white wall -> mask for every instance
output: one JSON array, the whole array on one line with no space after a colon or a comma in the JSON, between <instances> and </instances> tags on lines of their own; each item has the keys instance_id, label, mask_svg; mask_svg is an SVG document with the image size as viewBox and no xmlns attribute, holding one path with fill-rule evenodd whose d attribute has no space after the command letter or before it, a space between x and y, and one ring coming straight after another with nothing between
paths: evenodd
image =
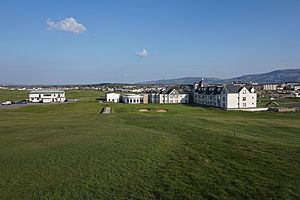
<instances>
[{"instance_id":1,"label":"white wall","mask_svg":"<svg viewBox=\"0 0 300 200\"><path fill-rule=\"evenodd\" d=\"M239 108L255 108L256 106L257 94L253 91L252 93L248 90L245 88L243 88L239 93Z\"/></svg>"},{"instance_id":2,"label":"white wall","mask_svg":"<svg viewBox=\"0 0 300 200\"><path fill-rule=\"evenodd\" d=\"M227 94L226 103L226 108L229 109L236 108L240 107L238 105L239 102L238 101L238 93L229 93Z\"/></svg>"},{"instance_id":3,"label":"white wall","mask_svg":"<svg viewBox=\"0 0 300 200\"><path fill-rule=\"evenodd\" d=\"M49 95L49 92L45 91L45 93L30 93L29 96L29 101L35 103L41 102L45 103L56 102L64 102L66 100L65 95L65 93L50 93Z\"/></svg>"},{"instance_id":4,"label":"white wall","mask_svg":"<svg viewBox=\"0 0 300 200\"><path fill-rule=\"evenodd\" d=\"M114 93L109 93L107 94L106 95L106 101L109 102L113 102L118 103L120 99L120 94Z\"/></svg>"},{"instance_id":5,"label":"white wall","mask_svg":"<svg viewBox=\"0 0 300 200\"><path fill-rule=\"evenodd\" d=\"M141 104L145 102L143 102L144 98L144 95L143 94L139 94L133 95L134 94L130 95L132 94L127 95L129 94L125 95L122 95L121 97L123 102L129 104Z\"/></svg>"}]
</instances>

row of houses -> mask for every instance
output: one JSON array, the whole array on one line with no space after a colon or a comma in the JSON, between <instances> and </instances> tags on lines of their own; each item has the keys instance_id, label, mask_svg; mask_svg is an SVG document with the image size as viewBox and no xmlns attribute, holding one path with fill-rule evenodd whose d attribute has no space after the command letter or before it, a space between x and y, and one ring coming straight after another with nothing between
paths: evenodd
<instances>
[{"instance_id":1,"label":"row of houses","mask_svg":"<svg viewBox=\"0 0 300 200\"><path fill-rule=\"evenodd\" d=\"M217 107L225 109L237 109L256 108L257 96L256 92L254 87L241 86L241 85L204 86L203 79L202 81L197 82L192 85L187 85L183 87L179 90L172 88L151 93L137 94L129 94L107 93L106 96L106 102L112 102L117 103L122 102L128 104L145 104L149 103L168 104L184 104L191 103L208 106ZM65 92L58 90L35 90L30 92L29 97L29 101L35 103L40 103L62 102L66 101Z\"/></svg>"},{"instance_id":2,"label":"row of houses","mask_svg":"<svg viewBox=\"0 0 300 200\"><path fill-rule=\"evenodd\" d=\"M239 109L252 108L256 108L257 104L257 95L255 90L252 86L248 88L244 86L232 85L227 85L225 86L215 86L199 87L194 90L193 95L194 93L194 98L193 102L197 104L209 106L218 107L225 109Z\"/></svg>"},{"instance_id":3,"label":"row of houses","mask_svg":"<svg viewBox=\"0 0 300 200\"><path fill-rule=\"evenodd\" d=\"M203 80L200 81L193 84L195 85L186 85L181 88L181 90L171 89L166 90L155 93L143 94L124 94L110 93L106 94L106 102L114 102L116 103L121 102L131 104L156 103L163 104L193 103L201 105L217 107L225 109L239 109L256 108L257 104L257 95L254 87L249 87L237 85L210 86L204 86Z\"/></svg>"},{"instance_id":4,"label":"row of houses","mask_svg":"<svg viewBox=\"0 0 300 200\"><path fill-rule=\"evenodd\" d=\"M110 93L106 94L106 101L109 102L114 102L116 103L121 102L131 104L153 103L165 104L166 103L174 104L181 103L189 103L189 94L183 93L178 92L176 89L169 89L155 93L141 94L124 94Z\"/></svg>"}]
</instances>

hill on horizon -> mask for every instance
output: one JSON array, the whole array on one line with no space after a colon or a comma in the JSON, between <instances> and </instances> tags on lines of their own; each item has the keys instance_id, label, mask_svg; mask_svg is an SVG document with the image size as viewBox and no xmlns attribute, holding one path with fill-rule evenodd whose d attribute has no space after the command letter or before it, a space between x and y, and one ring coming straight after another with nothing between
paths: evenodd
<instances>
[{"instance_id":1,"label":"hill on horizon","mask_svg":"<svg viewBox=\"0 0 300 200\"><path fill-rule=\"evenodd\" d=\"M267 83L288 82L300 82L300 69L286 69L282 70L277 70L266 73L256 74L245 75L226 79L221 79L212 77L187 77L172 79L165 79L153 81L140 82L139 84L192 84L197 81L201 80L201 78L203 78L206 83L211 84L227 84L231 83L235 81L241 81L247 83L255 82L260 83Z\"/></svg>"}]
</instances>

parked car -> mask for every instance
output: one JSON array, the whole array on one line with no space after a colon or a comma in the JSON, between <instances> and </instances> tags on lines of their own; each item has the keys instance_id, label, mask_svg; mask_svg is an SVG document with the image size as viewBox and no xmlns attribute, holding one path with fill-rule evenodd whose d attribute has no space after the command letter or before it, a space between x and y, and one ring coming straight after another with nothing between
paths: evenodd
<instances>
[{"instance_id":1,"label":"parked car","mask_svg":"<svg viewBox=\"0 0 300 200\"><path fill-rule=\"evenodd\" d=\"M6 101L1 103L3 104L1 105L11 105L12 104L11 101Z\"/></svg>"},{"instance_id":2,"label":"parked car","mask_svg":"<svg viewBox=\"0 0 300 200\"><path fill-rule=\"evenodd\" d=\"M16 104L27 104L27 101L25 100L20 100L22 101L17 101Z\"/></svg>"}]
</instances>

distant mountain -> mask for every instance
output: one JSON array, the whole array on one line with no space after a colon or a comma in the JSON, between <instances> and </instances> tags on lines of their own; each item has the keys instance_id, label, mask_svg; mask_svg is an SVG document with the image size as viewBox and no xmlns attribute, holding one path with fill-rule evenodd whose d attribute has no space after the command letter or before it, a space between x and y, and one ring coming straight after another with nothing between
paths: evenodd
<instances>
[{"instance_id":1,"label":"distant mountain","mask_svg":"<svg viewBox=\"0 0 300 200\"><path fill-rule=\"evenodd\" d=\"M286 69L284 70L276 70L271 72L259 74L245 75L237 77L226 79L213 78L209 77L210 78L200 77L188 77L173 79L166 79L154 81L148 81L140 83L138 84L192 84L197 81L201 80L201 78L204 78L205 83L212 84L221 83L219 84L231 83L234 81L241 81L247 83L253 82L262 83L267 83L288 82L300 82L300 69Z\"/></svg>"},{"instance_id":2,"label":"distant mountain","mask_svg":"<svg viewBox=\"0 0 300 200\"><path fill-rule=\"evenodd\" d=\"M185 78L169 79L165 79L154 81L148 81L140 83L141 84L191 84L197 81L202 80L200 79L204 77L183 77ZM205 82L208 83L214 83L223 80L216 78L205 78Z\"/></svg>"},{"instance_id":3,"label":"distant mountain","mask_svg":"<svg viewBox=\"0 0 300 200\"><path fill-rule=\"evenodd\" d=\"M238 77L236 77L228 79L224 79L219 83L230 83L234 81L242 81L246 83L254 82L261 83L268 83L287 82L300 82L300 69L287 69L283 70L276 70L271 72L260 74L246 75Z\"/></svg>"}]
</instances>

